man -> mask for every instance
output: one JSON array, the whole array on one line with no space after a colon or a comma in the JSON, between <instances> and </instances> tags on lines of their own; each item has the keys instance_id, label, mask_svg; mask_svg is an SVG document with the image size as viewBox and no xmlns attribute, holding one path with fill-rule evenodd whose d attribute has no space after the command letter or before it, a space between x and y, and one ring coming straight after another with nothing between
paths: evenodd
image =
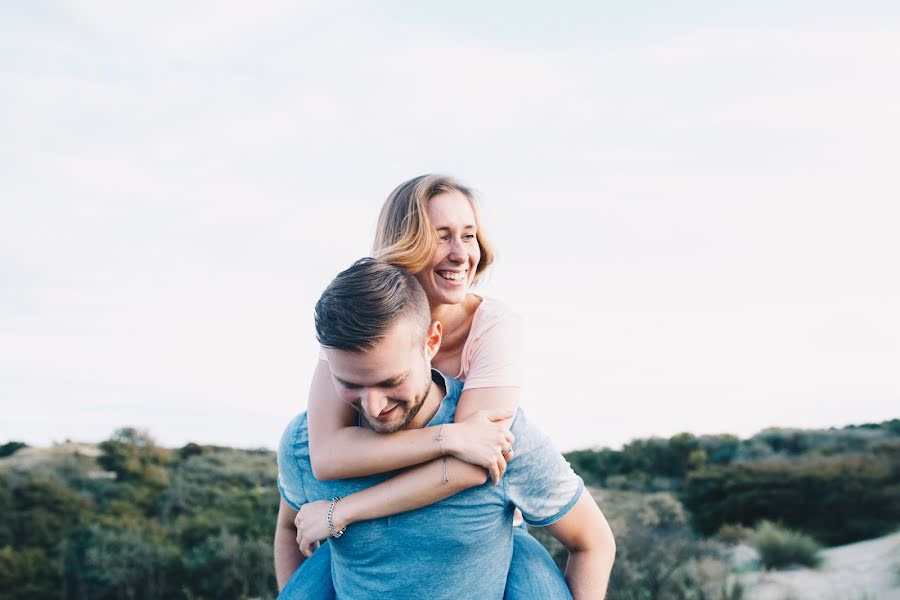
<instances>
[{"instance_id":1,"label":"man","mask_svg":"<svg viewBox=\"0 0 900 600\"><path fill-rule=\"evenodd\" d=\"M305 558L298 548L296 517L304 503L327 504L329 514L317 513L323 525L340 534L344 523L351 523L345 532L315 553L330 549L332 583L339 598L503 598L512 551L512 517L517 506L530 525L545 526L570 552L565 578L574 598L603 598L616 549L609 526L590 494L583 493L583 483L541 432L534 428L520 411L510 427L515 439L515 459L510 461L500 485L485 484L486 471L452 458L433 461L436 486L458 486L460 493L425 507L382 519L365 514L364 493L390 475L321 482L314 478L309 459L305 412L293 420L285 432L279 452L279 489L282 496L275 539L276 574L281 588ZM452 423L462 384L431 369L430 361L440 347L441 325L431 321L427 298L415 278L401 269L370 259L362 259L336 277L316 305L317 337L325 350L338 394L359 412L361 424L381 433ZM483 485L469 487L473 470ZM336 517L344 507L356 517ZM299 543L308 549L310 539Z\"/></svg>"}]
</instances>

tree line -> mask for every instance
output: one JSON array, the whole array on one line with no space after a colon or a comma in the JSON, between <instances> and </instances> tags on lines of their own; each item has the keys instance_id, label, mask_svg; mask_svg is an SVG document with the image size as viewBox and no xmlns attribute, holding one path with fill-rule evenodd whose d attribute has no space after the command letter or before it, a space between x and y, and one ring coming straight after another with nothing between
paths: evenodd
<instances>
[{"instance_id":1,"label":"tree line","mask_svg":"<svg viewBox=\"0 0 900 600\"><path fill-rule=\"evenodd\" d=\"M638 439L620 449L577 450L566 455L576 471L591 484L609 488L649 492L668 491L675 493L689 511L694 529L704 535L714 534L724 525L753 526L766 519L809 533L824 544L833 545L875 537L891 531L900 525L900 419L884 422L823 430L767 429L743 441L732 435L695 436L685 432L669 438Z\"/></svg>"},{"instance_id":2,"label":"tree line","mask_svg":"<svg viewBox=\"0 0 900 600\"><path fill-rule=\"evenodd\" d=\"M147 433L126 427L99 445L32 449L17 441L0 445L0 597L11 600L164 599L274 598L276 591L272 559L272 539L278 504L275 454L267 450L244 450L192 444L176 449L159 447ZM881 535L900 525L900 419L881 423L827 430L769 429L745 440L729 435L697 436L685 433L671 437L634 440L618 451L606 448L571 452L565 456L598 497L614 525L620 549L609 598L738 598L741 591L723 588L728 569L712 537L725 526L753 526L768 520L811 534L821 542L834 544ZM543 535L541 540L553 551L554 541ZM716 577L708 577L709 565L715 565Z\"/></svg>"}]
</instances>

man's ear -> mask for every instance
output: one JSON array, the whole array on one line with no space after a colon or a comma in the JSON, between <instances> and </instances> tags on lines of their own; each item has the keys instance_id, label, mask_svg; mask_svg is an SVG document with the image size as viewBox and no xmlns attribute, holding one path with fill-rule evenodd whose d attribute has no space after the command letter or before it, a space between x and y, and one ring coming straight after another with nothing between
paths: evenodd
<instances>
[{"instance_id":1,"label":"man's ear","mask_svg":"<svg viewBox=\"0 0 900 600\"><path fill-rule=\"evenodd\" d=\"M426 355L430 361L437 353L440 348L442 339L442 324L438 321L432 321L428 329L426 340Z\"/></svg>"}]
</instances>

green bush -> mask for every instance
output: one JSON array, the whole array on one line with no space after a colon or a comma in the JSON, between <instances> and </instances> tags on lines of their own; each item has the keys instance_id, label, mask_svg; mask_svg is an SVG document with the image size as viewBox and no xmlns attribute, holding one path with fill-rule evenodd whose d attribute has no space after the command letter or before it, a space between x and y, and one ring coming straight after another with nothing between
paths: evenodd
<instances>
[{"instance_id":1,"label":"green bush","mask_svg":"<svg viewBox=\"0 0 900 600\"><path fill-rule=\"evenodd\" d=\"M716 535L716 538L723 543L727 545L735 545L745 541L748 537L750 530L742 525L730 524L724 524L719 530Z\"/></svg>"},{"instance_id":2,"label":"green bush","mask_svg":"<svg viewBox=\"0 0 900 600\"><path fill-rule=\"evenodd\" d=\"M609 585L608 600L739 600L743 594L741 587L730 580L731 567L726 560L722 546L714 542L700 539L694 534L681 504L675 497L667 493L646 494L607 490L591 490L609 520L616 538L617 553ZM541 528L530 528L530 532L547 547L559 566L564 566L567 553L561 545Z\"/></svg>"},{"instance_id":3,"label":"green bush","mask_svg":"<svg viewBox=\"0 0 900 600\"><path fill-rule=\"evenodd\" d=\"M26 443L15 441L10 441L0 446L0 458L10 456L19 450L28 447Z\"/></svg>"},{"instance_id":4,"label":"green bush","mask_svg":"<svg viewBox=\"0 0 900 600\"><path fill-rule=\"evenodd\" d=\"M761 564L767 569L776 569L794 565L800 565L815 567L822 563L819 554L821 547L813 538L805 534L787 529L768 521L762 521L753 531L749 537L749 541L759 554Z\"/></svg>"},{"instance_id":5,"label":"green bush","mask_svg":"<svg viewBox=\"0 0 900 600\"><path fill-rule=\"evenodd\" d=\"M147 433L125 428L100 445L97 458L77 447L62 446L30 453L30 461L16 455L0 462L0 596L4 600L114 600L210 600L214 598L241 598L272 599L276 594L271 542L279 501L275 485L276 463L274 453L190 445L177 452L157 446Z\"/></svg>"},{"instance_id":6,"label":"green bush","mask_svg":"<svg viewBox=\"0 0 900 600\"><path fill-rule=\"evenodd\" d=\"M808 532L824 543L832 546L880 536L893 530L900 521L900 440L875 444L867 454L848 454L833 456L809 456L790 460L780 459L720 466L707 466L691 473L685 483L681 499L691 512L693 525L702 535L713 535L726 523L751 526L762 520L779 521L789 527ZM835 520L833 515L841 515L841 519Z\"/></svg>"}]
</instances>

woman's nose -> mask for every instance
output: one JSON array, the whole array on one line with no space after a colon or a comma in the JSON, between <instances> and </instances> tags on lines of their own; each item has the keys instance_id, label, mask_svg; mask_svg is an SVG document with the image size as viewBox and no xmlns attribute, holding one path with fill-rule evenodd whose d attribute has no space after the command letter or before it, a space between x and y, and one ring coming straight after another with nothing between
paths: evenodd
<instances>
[{"instance_id":1,"label":"woman's nose","mask_svg":"<svg viewBox=\"0 0 900 600\"><path fill-rule=\"evenodd\" d=\"M451 242L450 251L448 257L452 260L456 262L464 262L466 258L466 252L465 248L460 240L456 239Z\"/></svg>"}]
</instances>

